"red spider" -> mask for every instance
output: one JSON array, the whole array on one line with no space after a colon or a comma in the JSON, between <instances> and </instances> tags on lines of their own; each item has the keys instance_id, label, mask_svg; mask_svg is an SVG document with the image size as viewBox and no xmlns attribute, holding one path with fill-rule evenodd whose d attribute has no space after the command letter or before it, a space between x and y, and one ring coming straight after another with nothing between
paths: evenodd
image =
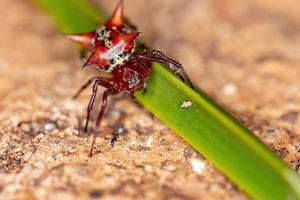
<instances>
[{"instance_id":1,"label":"red spider","mask_svg":"<svg viewBox=\"0 0 300 200\"><path fill-rule=\"evenodd\" d=\"M146 93L147 85L146 81L150 74L152 62L158 62L166 64L169 68L169 69L192 87L191 82L184 70L181 64L174 60L169 58L161 52L154 50L150 52L144 46L142 51L136 51L136 39L140 34L140 32L132 32L133 27L126 23L123 14L123 0L120 1L111 18L107 21L105 25L100 27L92 32L81 34L71 35L67 35L68 38L72 40L80 43L88 55L87 60L83 66L84 67L93 65L103 71L112 74L111 78L97 76L92 78L84 85L80 89L74 97L77 98L81 92L93 82L93 91L87 109L87 119L85 127L85 131L87 132L90 115L97 94L97 90L99 85L106 88L103 95L101 111L100 110L96 124L96 131L99 128L107 103L108 96L117 94L124 92L133 97L133 93L142 88ZM90 157L93 153L93 149L97 136L95 132L90 151Z\"/></svg>"}]
</instances>

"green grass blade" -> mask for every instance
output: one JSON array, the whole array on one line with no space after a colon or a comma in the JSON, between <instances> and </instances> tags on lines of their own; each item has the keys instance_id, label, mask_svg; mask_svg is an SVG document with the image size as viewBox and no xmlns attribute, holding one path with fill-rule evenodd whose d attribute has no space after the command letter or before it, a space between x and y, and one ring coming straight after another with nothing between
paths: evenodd
<instances>
[{"instance_id":1,"label":"green grass blade","mask_svg":"<svg viewBox=\"0 0 300 200\"><path fill-rule=\"evenodd\" d=\"M54 19L57 24L61 30L67 33L71 32L75 32L79 33L94 30L99 23L103 23L105 17L93 6L85 0L32 0L36 3L49 13Z\"/></svg>"},{"instance_id":2,"label":"green grass blade","mask_svg":"<svg viewBox=\"0 0 300 200\"><path fill-rule=\"evenodd\" d=\"M149 82L148 92L144 95L140 92L136 92L137 100L146 108L153 113L161 120L174 130L191 145L208 159L242 190L246 192L255 199L266 200L295 200L300 199L300 180L298 175L288 167L262 143L247 129L226 112L204 93L199 90L197 92L188 87L175 77L161 65L155 63ZM85 0L66 0L62 1L54 0L34 0L53 16L57 24L67 32L79 32L88 31L94 28L96 23L104 19L96 9ZM184 101L191 101L192 105L186 108L180 107Z\"/></svg>"},{"instance_id":3,"label":"green grass blade","mask_svg":"<svg viewBox=\"0 0 300 200\"><path fill-rule=\"evenodd\" d=\"M173 76L164 68L159 65L154 65L155 72L149 81L150 85L145 97L139 91L138 100L161 120L175 130L179 135L211 161L226 175L243 190L256 199L299 199L300 184L298 175L291 170L278 158L248 130L233 118L202 92L195 92L186 86L179 80ZM185 108L181 108L183 101L192 101L192 106Z\"/></svg>"}]
</instances>

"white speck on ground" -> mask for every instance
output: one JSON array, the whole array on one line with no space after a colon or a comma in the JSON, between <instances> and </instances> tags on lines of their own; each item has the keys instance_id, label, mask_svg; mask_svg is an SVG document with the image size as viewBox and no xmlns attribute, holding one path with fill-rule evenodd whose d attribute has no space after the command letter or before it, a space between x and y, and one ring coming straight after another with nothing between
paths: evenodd
<instances>
[{"instance_id":1,"label":"white speck on ground","mask_svg":"<svg viewBox=\"0 0 300 200\"><path fill-rule=\"evenodd\" d=\"M198 159L192 158L191 160L191 164L193 169L196 173L200 174L204 171L205 167L205 163L202 161Z\"/></svg>"},{"instance_id":2,"label":"white speck on ground","mask_svg":"<svg viewBox=\"0 0 300 200\"><path fill-rule=\"evenodd\" d=\"M238 89L236 85L232 83L229 83L225 84L222 88L222 92L226 95L231 96L236 94Z\"/></svg>"},{"instance_id":3,"label":"white speck on ground","mask_svg":"<svg viewBox=\"0 0 300 200\"><path fill-rule=\"evenodd\" d=\"M176 170L176 166L172 165L168 165L164 167L165 170L166 168L166 170L171 172Z\"/></svg>"},{"instance_id":4,"label":"white speck on ground","mask_svg":"<svg viewBox=\"0 0 300 200\"><path fill-rule=\"evenodd\" d=\"M183 101L182 105L181 103L181 108L186 108L191 106L192 104L193 103L189 100L187 101Z\"/></svg>"},{"instance_id":5,"label":"white speck on ground","mask_svg":"<svg viewBox=\"0 0 300 200\"><path fill-rule=\"evenodd\" d=\"M50 122L50 123L45 124L44 128L46 132L47 131L50 131L56 128L56 125L54 123Z\"/></svg>"},{"instance_id":6,"label":"white speck on ground","mask_svg":"<svg viewBox=\"0 0 300 200\"><path fill-rule=\"evenodd\" d=\"M145 165L144 168L147 173L153 173L153 167L150 165Z\"/></svg>"},{"instance_id":7,"label":"white speck on ground","mask_svg":"<svg viewBox=\"0 0 300 200\"><path fill-rule=\"evenodd\" d=\"M10 117L11 123L11 124L13 127L17 127L19 122L19 120L17 116L14 115Z\"/></svg>"},{"instance_id":8,"label":"white speck on ground","mask_svg":"<svg viewBox=\"0 0 300 200\"><path fill-rule=\"evenodd\" d=\"M151 147L153 142L153 137L151 136L149 136L147 140L145 145L148 147Z\"/></svg>"}]
</instances>

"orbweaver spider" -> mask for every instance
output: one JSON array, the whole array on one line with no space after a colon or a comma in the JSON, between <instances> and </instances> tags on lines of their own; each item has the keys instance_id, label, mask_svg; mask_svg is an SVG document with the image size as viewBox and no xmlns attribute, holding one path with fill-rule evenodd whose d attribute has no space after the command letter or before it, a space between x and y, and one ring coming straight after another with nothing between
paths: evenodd
<instances>
[{"instance_id":1,"label":"orbweaver spider","mask_svg":"<svg viewBox=\"0 0 300 200\"><path fill-rule=\"evenodd\" d=\"M88 57L83 67L94 66L103 71L111 74L112 78L97 76L89 79L87 83L83 85L73 98L77 98L83 90L93 83L92 95L87 108L87 118L85 126L85 131L87 132L90 116L95 100L99 85L107 89L103 92L102 104L96 123L96 131L99 127L107 104L107 100L109 96L118 94L124 92L133 97L133 93L142 88L146 93L147 85L146 79L150 76L152 62L157 62L166 64L171 71L192 87L192 83L180 63L168 57L161 52L156 50L150 51L144 46L142 51L136 51L136 40L140 33L141 32L132 31L133 27L126 23L123 13L124 1L120 0L111 18L102 26L91 32L80 34L70 34L66 36L70 39L81 44L83 48L87 53ZM98 133L94 133L89 156L93 156L93 150Z\"/></svg>"}]
</instances>

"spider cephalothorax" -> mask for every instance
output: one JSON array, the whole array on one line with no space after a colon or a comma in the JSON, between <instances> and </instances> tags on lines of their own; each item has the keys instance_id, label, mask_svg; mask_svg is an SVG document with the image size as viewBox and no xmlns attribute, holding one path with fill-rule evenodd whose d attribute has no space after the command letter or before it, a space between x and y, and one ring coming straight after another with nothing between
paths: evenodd
<instances>
[{"instance_id":1,"label":"spider cephalothorax","mask_svg":"<svg viewBox=\"0 0 300 200\"><path fill-rule=\"evenodd\" d=\"M158 62L166 64L176 75L191 86L192 85L181 64L174 60L166 56L161 52L154 50L150 52L145 46L141 52L136 51L136 39L140 34L140 32L132 31L130 25L126 24L123 14L123 0L120 1L112 16L105 24L94 31L88 33L67 35L68 38L74 41L79 42L87 53L88 57L83 67L94 66L99 69L112 75L110 78L98 76L92 78L84 85L82 87L75 96L75 98L86 88L93 83L93 91L87 110L87 119L85 129L87 131L90 114L94 104L98 89L98 86L102 86L106 88L103 95L101 111L100 110L96 124L96 130L99 127L106 107L108 96L117 94L124 92L133 97L134 92L140 89L144 89L146 92L147 85L146 81L150 74L152 62ZM92 154L97 134L94 132L94 137L90 152L90 157Z\"/></svg>"}]
</instances>

